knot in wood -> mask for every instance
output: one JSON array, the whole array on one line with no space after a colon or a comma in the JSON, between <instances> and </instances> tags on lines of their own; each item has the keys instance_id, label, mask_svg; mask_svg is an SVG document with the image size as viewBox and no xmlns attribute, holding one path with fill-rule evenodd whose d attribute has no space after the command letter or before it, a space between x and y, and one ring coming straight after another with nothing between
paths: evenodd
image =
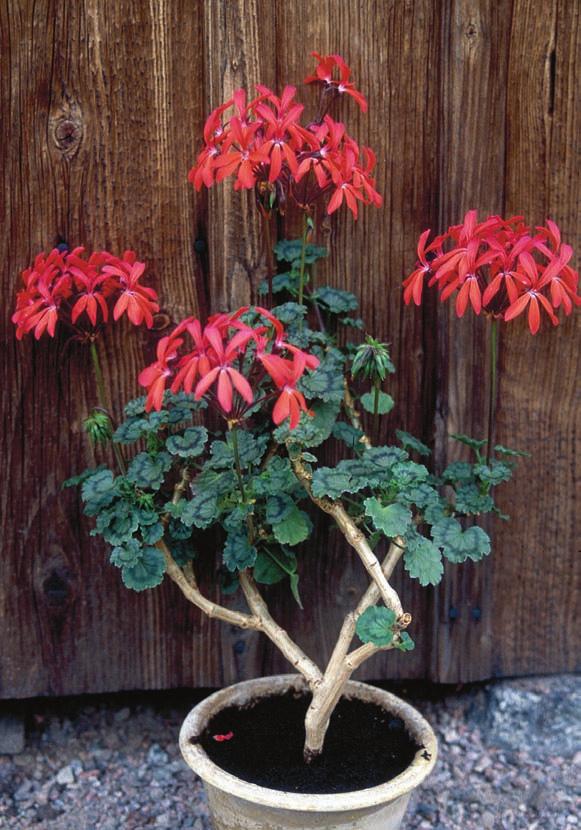
<instances>
[{"instance_id":1,"label":"knot in wood","mask_svg":"<svg viewBox=\"0 0 581 830\"><path fill-rule=\"evenodd\" d=\"M479 34L479 30L477 25L474 21L470 21L466 26L465 31L465 36L470 43L476 42Z\"/></svg>"},{"instance_id":2,"label":"knot in wood","mask_svg":"<svg viewBox=\"0 0 581 830\"><path fill-rule=\"evenodd\" d=\"M83 129L81 119L75 116L63 116L56 120L53 130L53 136L55 144L59 151L68 159L72 158L77 152L81 144L83 133Z\"/></svg>"},{"instance_id":3,"label":"knot in wood","mask_svg":"<svg viewBox=\"0 0 581 830\"><path fill-rule=\"evenodd\" d=\"M153 320L152 331L163 331L172 325L172 319L169 314L163 312L154 315Z\"/></svg>"},{"instance_id":4,"label":"knot in wood","mask_svg":"<svg viewBox=\"0 0 581 830\"><path fill-rule=\"evenodd\" d=\"M397 621L397 628L400 630L407 628L410 624L412 620L412 614L405 612L407 613L402 614Z\"/></svg>"}]
</instances>

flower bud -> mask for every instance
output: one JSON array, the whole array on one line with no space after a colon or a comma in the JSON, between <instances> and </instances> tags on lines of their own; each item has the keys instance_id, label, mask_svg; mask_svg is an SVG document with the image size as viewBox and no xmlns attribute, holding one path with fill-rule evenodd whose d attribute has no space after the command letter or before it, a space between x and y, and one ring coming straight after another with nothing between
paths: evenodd
<instances>
[{"instance_id":1,"label":"flower bud","mask_svg":"<svg viewBox=\"0 0 581 830\"><path fill-rule=\"evenodd\" d=\"M369 380L375 385L384 381L388 373L395 373L395 368L390 358L387 344L380 342L367 335L365 342L358 347L353 360L351 372L354 379L361 376Z\"/></svg>"},{"instance_id":2,"label":"flower bud","mask_svg":"<svg viewBox=\"0 0 581 830\"><path fill-rule=\"evenodd\" d=\"M94 410L84 422L83 426L90 439L94 444L101 443L105 443L111 439L113 432L113 426L110 418L108 414L100 410Z\"/></svg>"}]
</instances>

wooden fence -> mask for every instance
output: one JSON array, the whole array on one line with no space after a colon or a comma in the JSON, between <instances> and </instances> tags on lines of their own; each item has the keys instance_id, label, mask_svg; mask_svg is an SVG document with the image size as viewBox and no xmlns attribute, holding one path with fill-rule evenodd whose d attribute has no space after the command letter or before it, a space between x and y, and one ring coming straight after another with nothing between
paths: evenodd
<instances>
[{"instance_id":1,"label":"wooden fence","mask_svg":"<svg viewBox=\"0 0 581 830\"><path fill-rule=\"evenodd\" d=\"M92 461L80 424L94 398L87 354L73 347L63 356L64 341L16 344L10 318L18 273L40 251L60 240L118 251L130 246L148 261L150 275L172 320L196 311L200 297L215 309L246 302L262 270L258 229L250 202L227 186L197 196L186 180L206 113L239 85L301 83L312 50L344 53L370 103L367 117L350 109L352 132L377 150L383 210L367 209L355 225L347 215L322 224L319 241L336 245L324 276L360 295L370 330L391 343L398 373L390 390L398 403L381 437L386 441L399 424L432 444L438 465L454 457L447 435L455 429L478 435L484 431L486 325L482 319L453 320L448 308L431 299L421 310L403 308L399 283L415 262L415 243L422 228L443 229L473 206L484 212L523 212L534 225L551 215L580 256L581 242L579 206L581 111L576 74L581 63L580 6L570 0L270 0L25 0L0 3L2 117L0 149L5 211L0 227L2 258L2 546L0 592L0 696L11 697L189 685L213 686L286 668L266 640L210 623L182 600L173 584L138 595L126 591L80 512L76 494L60 492L60 482ZM579 532L575 501L578 425L579 318L532 338L519 322L502 331L497 440L534 452L499 498L512 522L493 524L494 553L483 566L450 567L438 589L420 589L398 575L405 606L414 614L417 650L409 655L383 655L365 668L366 677L429 678L445 682L576 669L579 659ZM340 618L365 583L360 563L323 528L302 559L305 612L297 615L287 592L280 592L280 621L293 629L308 650L328 649ZM102 351L115 400L137 394L136 373L160 336L117 329Z\"/></svg>"}]
</instances>

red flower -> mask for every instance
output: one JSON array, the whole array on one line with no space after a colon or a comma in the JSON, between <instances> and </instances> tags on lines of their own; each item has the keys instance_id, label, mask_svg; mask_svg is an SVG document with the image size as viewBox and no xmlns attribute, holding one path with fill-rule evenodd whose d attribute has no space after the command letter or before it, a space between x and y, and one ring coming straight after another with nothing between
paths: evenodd
<instances>
[{"instance_id":1,"label":"red flower","mask_svg":"<svg viewBox=\"0 0 581 830\"><path fill-rule=\"evenodd\" d=\"M300 420L301 410L311 416L315 414L308 409L303 393L296 389L296 384L304 373L305 362L296 354L292 363L285 361L285 368L280 367L282 371L279 377L275 382L281 392L275 404L272 415L274 423L278 425L288 417L290 430L296 428Z\"/></svg>"},{"instance_id":2,"label":"red flower","mask_svg":"<svg viewBox=\"0 0 581 830\"><path fill-rule=\"evenodd\" d=\"M326 89L341 94L345 93L353 97L363 112L367 112L367 103L365 98L361 92L357 90L353 83L349 81L351 71L349 67L341 56L335 54L322 56L315 52L311 52L312 56L316 58L318 63L314 73L306 77L304 83L322 83ZM333 78L336 69L338 70L339 78Z\"/></svg>"},{"instance_id":3,"label":"red flower","mask_svg":"<svg viewBox=\"0 0 581 830\"><path fill-rule=\"evenodd\" d=\"M195 390L195 397L197 401L205 395L213 384L217 381L217 399L223 411L228 415L232 409L234 389L249 404L253 404L253 392L247 379L236 369L230 365L238 355L241 348L255 333L251 330L237 332L225 348L219 330L208 325L204 331L204 336L210 343L214 351L217 364L206 373L198 383Z\"/></svg>"},{"instance_id":4,"label":"red flower","mask_svg":"<svg viewBox=\"0 0 581 830\"><path fill-rule=\"evenodd\" d=\"M176 359L178 350L184 340L175 337L175 331L172 335L161 338L158 343L156 351L157 361L140 372L138 380L141 385L148 388L148 393L146 401L146 411L153 409L161 410L167 380L171 373L169 363Z\"/></svg>"},{"instance_id":5,"label":"red flower","mask_svg":"<svg viewBox=\"0 0 581 830\"><path fill-rule=\"evenodd\" d=\"M156 291L136 284L146 265L136 262L135 253L127 251L121 259L105 251L94 252L86 260L83 256L83 247L63 254L56 248L47 255L39 254L32 266L23 272L24 289L17 294L16 310L12 318L17 328L15 336L19 339L32 330L38 340L46 331L52 338L59 322L73 330L77 337L94 336L110 317L110 306L115 302L114 319L118 318L126 307L132 324L138 325L144 322L149 326L153 324L152 312L158 311Z\"/></svg>"},{"instance_id":6,"label":"red flower","mask_svg":"<svg viewBox=\"0 0 581 830\"><path fill-rule=\"evenodd\" d=\"M507 219L494 215L479 223L476 211L472 210L465 215L462 225L451 226L443 236L437 238L426 248L429 231L423 232L418 243L419 266L403 282L405 302L421 302L423 277L431 271L429 286L437 285L443 302L457 291L456 312L461 317L470 304L476 314L484 313L509 322L528 309L529 328L534 335L539 330L542 308L555 326L559 322L553 310L562 307L566 315L571 313L574 306L581 305L581 298L578 294L578 275L569 264L573 253L571 247L562 243L559 227L550 220L534 234L519 215ZM436 257L429 262L425 254L431 250L436 251Z\"/></svg>"}]
</instances>

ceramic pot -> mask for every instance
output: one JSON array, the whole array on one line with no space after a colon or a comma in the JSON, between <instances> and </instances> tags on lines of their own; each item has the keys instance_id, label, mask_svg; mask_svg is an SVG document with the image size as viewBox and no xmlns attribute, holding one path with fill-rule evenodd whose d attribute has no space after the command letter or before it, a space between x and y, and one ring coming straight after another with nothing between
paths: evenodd
<instances>
[{"instance_id":1,"label":"ceramic pot","mask_svg":"<svg viewBox=\"0 0 581 830\"><path fill-rule=\"evenodd\" d=\"M187 764L205 783L215 830L312 830L397 830L400 826L412 792L431 772L437 757L437 740L429 724L412 706L387 692L360 682L350 681L346 687L345 696L376 704L403 720L409 733L421 747L411 763L402 773L387 783L367 789L337 794L300 794L265 788L245 781L227 772L212 762L200 745L190 741L203 733L208 723L220 710L232 706L244 706L260 698L285 693L290 690L308 690L301 675L281 675L242 682L216 692L197 705L188 715L180 732L180 749Z\"/></svg>"}]
</instances>

